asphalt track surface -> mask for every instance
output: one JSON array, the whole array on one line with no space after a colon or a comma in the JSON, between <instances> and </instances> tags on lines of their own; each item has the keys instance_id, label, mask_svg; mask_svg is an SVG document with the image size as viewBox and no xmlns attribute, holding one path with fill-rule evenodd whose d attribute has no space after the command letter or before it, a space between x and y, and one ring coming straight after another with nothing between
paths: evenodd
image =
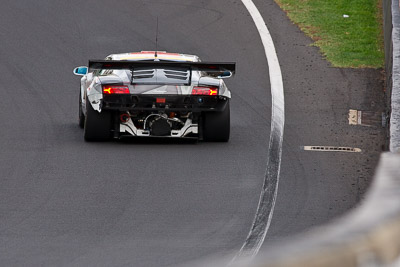
<instances>
[{"instance_id":1,"label":"asphalt track surface","mask_svg":"<svg viewBox=\"0 0 400 267\"><path fill-rule=\"evenodd\" d=\"M270 126L271 106L268 66L257 30L243 4L236 0L214 1L208 0L122 1L20 1L2 0L0 12L0 84L2 95L0 99L0 148L0 266L174 266L209 257L223 257L230 259L240 249L251 227L265 175ZM284 79L286 110L286 120L279 191L273 219L261 252L279 240L324 223L354 207L362 197L371 179L384 139L384 131L379 127L348 126L347 109L383 111L380 72L373 70L339 70L330 67L307 38L286 17L272 0L254 1L266 21L275 43ZM206 61L237 61L237 75L226 82L233 93L231 105L231 139L229 143L135 142L86 143L77 124L79 81L72 73L73 67L87 64L87 59L100 59L112 53L155 49L156 17L160 19L158 50L196 54ZM307 152L300 149L305 145L355 146L363 149L363 153Z\"/></svg>"}]
</instances>

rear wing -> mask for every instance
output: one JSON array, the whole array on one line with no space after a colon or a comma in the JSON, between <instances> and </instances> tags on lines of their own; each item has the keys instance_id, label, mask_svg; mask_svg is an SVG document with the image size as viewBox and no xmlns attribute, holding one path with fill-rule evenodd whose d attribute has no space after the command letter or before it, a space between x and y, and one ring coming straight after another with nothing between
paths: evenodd
<instances>
[{"instance_id":1,"label":"rear wing","mask_svg":"<svg viewBox=\"0 0 400 267\"><path fill-rule=\"evenodd\" d=\"M115 69L123 69L130 70L132 74L131 80L132 84L152 84L156 83L163 84L179 84L190 85L191 83L192 71L197 71L206 72L213 75L223 77L230 77L235 74L236 67L236 63L230 62L225 63L207 62L183 62L161 61L128 61L124 60L120 61L114 60L89 60L89 69L92 70Z\"/></svg>"}]
</instances>

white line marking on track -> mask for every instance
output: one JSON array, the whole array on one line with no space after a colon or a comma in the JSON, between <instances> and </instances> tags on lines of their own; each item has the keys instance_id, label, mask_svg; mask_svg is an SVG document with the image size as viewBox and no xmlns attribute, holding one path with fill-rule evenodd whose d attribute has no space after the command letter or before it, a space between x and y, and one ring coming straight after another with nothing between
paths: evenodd
<instances>
[{"instance_id":1,"label":"white line marking on track","mask_svg":"<svg viewBox=\"0 0 400 267\"><path fill-rule=\"evenodd\" d=\"M262 41L268 63L271 88L272 106L271 125L271 129L268 153L268 159L264 183L256 213L251 229L244 244L234 258L231 263L246 260L251 260L258 252L263 243L271 222L272 217L276 201L279 179L281 161L283 137L285 116L284 111L284 91L281 71L275 47L269 31L262 16L257 8L251 0L241 0L250 14L256 26Z\"/></svg>"}]
</instances>

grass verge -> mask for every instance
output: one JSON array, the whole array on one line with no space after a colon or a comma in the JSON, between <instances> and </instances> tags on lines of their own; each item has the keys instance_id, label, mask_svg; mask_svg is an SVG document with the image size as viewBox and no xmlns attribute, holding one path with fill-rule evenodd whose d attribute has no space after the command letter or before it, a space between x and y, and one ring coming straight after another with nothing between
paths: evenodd
<instances>
[{"instance_id":1,"label":"grass verge","mask_svg":"<svg viewBox=\"0 0 400 267\"><path fill-rule=\"evenodd\" d=\"M315 41L315 45L319 47L323 55L336 67L367 68L381 68L384 64L384 55L383 36L382 17L381 0L275 0L288 15L291 20L296 24L309 36Z\"/></svg>"}]
</instances>

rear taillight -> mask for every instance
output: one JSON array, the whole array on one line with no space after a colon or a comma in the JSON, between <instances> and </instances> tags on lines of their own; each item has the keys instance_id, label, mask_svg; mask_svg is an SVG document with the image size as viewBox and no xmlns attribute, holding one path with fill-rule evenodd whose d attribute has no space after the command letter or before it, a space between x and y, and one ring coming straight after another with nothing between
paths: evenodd
<instances>
[{"instance_id":1,"label":"rear taillight","mask_svg":"<svg viewBox=\"0 0 400 267\"><path fill-rule=\"evenodd\" d=\"M114 85L110 86L111 85L107 85L103 86L103 94L129 94L130 92L128 86L122 86L124 85L118 86Z\"/></svg>"},{"instance_id":2,"label":"rear taillight","mask_svg":"<svg viewBox=\"0 0 400 267\"><path fill-rule=\"evenodd\" d=\"M218 94L218 88L216 87L209 87L197 86L192 89L192 95L206 95L213 96Z\"/></svg>"},{"instance_id":3,"label":"rear taillight","mask_svg":"<svg viewBox=\"0 0 400 267\"><path fill-rule=\"evenodd\" d=\"M156 98L156 103L165 103L166 101L166 99L164 98Z\"/></svg>"}]
</instances>

